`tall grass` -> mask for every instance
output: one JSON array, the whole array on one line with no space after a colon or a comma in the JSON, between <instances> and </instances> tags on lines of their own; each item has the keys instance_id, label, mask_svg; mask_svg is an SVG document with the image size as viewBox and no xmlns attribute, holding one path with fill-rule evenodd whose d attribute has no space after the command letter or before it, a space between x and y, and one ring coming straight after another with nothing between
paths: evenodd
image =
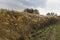
<instances>
[{"instance_id":1,"label":"tall grass","mask_svg":"<svg viewBox=\"0 0 60 40\"><path fill-rule=\"evenodd\" d=\"M32 14L24 12L10 11L5 9L1 9L0 12L0 39L3 40L29 40L29 34L33 34L40 30L41 30L48 27L50 25L57 23L59 19L59 17L55 16L48 16L50 17L45 16L41 16L38 14Z\"/></svg>"}]
</instances>

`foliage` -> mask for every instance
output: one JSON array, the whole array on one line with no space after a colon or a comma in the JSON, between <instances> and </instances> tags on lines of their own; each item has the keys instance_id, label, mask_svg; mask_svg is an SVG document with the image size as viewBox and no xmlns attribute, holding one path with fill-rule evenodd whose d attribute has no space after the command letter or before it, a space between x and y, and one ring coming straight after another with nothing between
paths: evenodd
<instances>
[{"instance_id":1,"label":"foliage","mask_svg":"<svg viewBox=\"0 0 60 40\"><path fill-rule=\"evenodd\" d=\"M24 11L25 12L32 13L39 14L39 12L36 8L35 10L31 8L31 9L26 8Z\"/></svg>"},{"instance_id":2,"label":"foliage","mask_svg":"<svg viewBox=\"0 0 60 40\"><path fill-rule=\"evenodd\" d=\"M46 15L55 16L57 16L57 14L52 12L51 13L47 13Z\"/></svg>"}]
</instances>

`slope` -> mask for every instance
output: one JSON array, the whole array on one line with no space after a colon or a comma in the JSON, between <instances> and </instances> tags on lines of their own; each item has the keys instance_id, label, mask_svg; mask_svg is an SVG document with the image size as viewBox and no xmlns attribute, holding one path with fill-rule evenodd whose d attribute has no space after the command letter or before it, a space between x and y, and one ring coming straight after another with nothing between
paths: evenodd
<instances>
[{"instance_id":1,"label":"slope","mask_svg":"<svg viewBox=\"0 0 60 40\"><path fill-rule=\"evenodd\" d=\"M33 14L25 12L9 11L11 10L9 10L1 9L0 12L0 40L48 40L50 38L50 34L51 35L55 32L52 32L53 28L53 24L54 26L58 21L59 18L56 16L42 16L38 14ZM57 32L60 32L58 30L58 26L57 28ZM57 33L56 32L56 34L57 34ZM53 34L53 36L54 36L54 35ZM57 38L58 40L58 37Z\"/></svg>"}]
</instances>

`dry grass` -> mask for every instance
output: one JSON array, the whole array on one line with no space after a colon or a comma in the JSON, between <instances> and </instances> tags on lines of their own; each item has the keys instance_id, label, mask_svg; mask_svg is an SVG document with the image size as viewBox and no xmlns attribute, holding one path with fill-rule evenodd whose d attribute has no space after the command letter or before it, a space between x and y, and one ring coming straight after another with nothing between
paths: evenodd
<instances>
[{"instance_id":1,"label":"dry grass","mask_svg":"<svg viewBox=\"0 0 60 40\"><path fill-rule=\"evenodd\" d=\"M0 11L0 40L28 40L28 35L29 35L31 28L33 30L37 30L38 28L41 29L43 27L44 29L43 25L44 26L57 22L57 17L53 17L41 16L38 14L32 14L24 12L11 11L2 9Z\"/></svg>"}]
</instances>

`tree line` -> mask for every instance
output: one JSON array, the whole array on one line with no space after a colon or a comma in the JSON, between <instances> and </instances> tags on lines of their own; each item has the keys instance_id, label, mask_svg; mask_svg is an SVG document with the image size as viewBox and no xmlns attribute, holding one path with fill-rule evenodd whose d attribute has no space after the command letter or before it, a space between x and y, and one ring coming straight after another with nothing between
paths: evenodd
<instances>
[{"instance_id":1,"label":"tree line","mask_svg":"<svg viewBox=\"0 0 60 40\"><path fill-rule=\"evenodd\" d=\"M23 12L27 12L33 14L39 14L39 11L36 9L34 9L30 8L32 9L27 8L23 10L25 11Z\"/></svg>"},{"instance_id":2,"label":"tree line","mask_svg":"<svg viewBox=\"0 0 60 40\"><path fill-rule=\"evenodd\" d=\"M39 11L39 10L31 8L29 8L31 9L27 8L23 10L25 11L23 12L27 12L33 14L40 14ZM57 16L57 13L51 12L52 13L49 12L45 15L50 16Z\"/></svg>"}]
</instances>

